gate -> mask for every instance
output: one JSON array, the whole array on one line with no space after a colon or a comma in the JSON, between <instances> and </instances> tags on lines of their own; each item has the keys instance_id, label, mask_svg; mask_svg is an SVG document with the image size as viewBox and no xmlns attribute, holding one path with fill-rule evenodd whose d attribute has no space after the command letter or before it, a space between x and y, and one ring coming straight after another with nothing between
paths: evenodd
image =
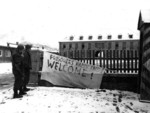
<instances>
[{"instance_id":1,"label":"gate","mask_svg":"<svg viewBox=\"0 0 150 113\"><path fill-rule=\"evenodd\" d=\"M139 66L139 54L137 50L97 50L99 51L91 50L77 50L73 51L67 51L65 54L70 58L86 63L90 64L95 65L106 68L106 73L109 74L114 74L112 73L119 74L138 74Z\"/></svg>"}]
</instances>

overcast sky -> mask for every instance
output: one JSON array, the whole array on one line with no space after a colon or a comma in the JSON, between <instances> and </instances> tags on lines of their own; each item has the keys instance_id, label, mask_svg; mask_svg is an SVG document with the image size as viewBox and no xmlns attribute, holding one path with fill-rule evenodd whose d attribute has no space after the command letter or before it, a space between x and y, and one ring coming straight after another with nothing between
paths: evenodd
<instances>
[{"instance_id":1,"label":"overcast sky","mask_svg":"<svg viewBox=\"0 0 150 113\"><path fill-rule=\"evenodd\" d=\"M1 0L0 3L0 40L4 39L11 42L20 41L28 41L50 45L52 47L58 47L58 42L71 35L75 36L77 37L81 35L86 36L90 35L97 36L105 31L112 32L117 32L119 33L124 32L137 33L137 25L139 14L140 9L145 9L149 8L149 4L150 4L149 0Z\"/></svg>"}]
</instances>

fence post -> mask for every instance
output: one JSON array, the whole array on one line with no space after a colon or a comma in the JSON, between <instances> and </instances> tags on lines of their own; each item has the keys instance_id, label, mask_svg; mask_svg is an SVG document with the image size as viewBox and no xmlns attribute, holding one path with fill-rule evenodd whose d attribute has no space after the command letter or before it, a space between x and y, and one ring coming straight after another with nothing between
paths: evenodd
<instances>
[{"instance_id":1,"label":"fence post","mask_svg":"<svg viewBox=\"0 0 150 113\"><path fill-rule=\"evenodd\" d=\"M127 71L129 74L130 70L130 54L128 49L127 51Z\"/></svg>"},{"instance_id":2,"label":"fence post","mask_svg":"<svg viewBox=\"0 0 150 113\"><path fill-rule=\"evenodd\" d=\"M136 50L135 53L135 71L137 74L138 70L138 56L136 55L138 55Z\"/></svg>"},{"instance_id":3,"label":"fence post","mask_svg":"<svg viewBox=\"0 0 150 113\"><path fill-rule=\"evenodd\" d=\"M106 55L106 65L107 69L109 69L109 59L108 52L110 51L106 50L105 49ZM108 70L107 71L108 74Z\"/></svg>"},{"instance_id":4,"label":"fence post","mask_svg":"<svg viewBox=\"0 0 150 113\"><path fill-rule=\"evenodd\" d=\"M120 73L122 73L123 66L122 68L123 65L122 60L123 56L122 58L123 53L122 55L122 50L120 50Z\"/></svg>"},{"instance_id":5,"label":"fence post","mask_svg":"<svg viewBox=\"0 0 150 113\"><path fill-rule=\"evenodd\" d=\"M130 58L131 56L131 73L135 72L134 71L133 65L134 59L133 50L129 51L131 52L130 56L131 54Z\"/></svg>"},{"instance_id":6,"label":"fence post","mask_svg":"<svg viewBox=\"0 0 150 113\"><path fill-rule=\"evenodd\" d=\"M101 49L99 52L99 66L102 67L102 58Z\"/></svg>"},{"instance_id":7,"label":"fence post","mask_svg":"<svg viewBox=\"0 0 150 113\"><path fill-rule=\"evenodd\" d=\"M116 69L118 73L119 70L119 50L116 50L116 67L117 65Z\"/></svg>"},{"instance_id":8,"label":"fence post","mask_svg":"<svg viewBox=\"0 0 150 113\"><path fill-rule=\"evenodd\" d=\"M95 50L93 50L93 56L92 61L93 59L93 65L95 65Z\"/></svg>"},{"instance_id":9,"label":"fence post","mask_svg":"<svg viewBox=\"0 0 150 113\"><path fill-rule=\"evenodd\" d=\"M115 50L113 50L113 70L117 71L116 70L115 65L115 59L116 61L115 55L116 57L115 52Z\"/></svg>"},{"instance_id":10,"label":"fence post","mask_svg":"<svg viewBox=\"0 0 150 113\"><path fill-rule=\"evenodd\" d=\"M123 55L124 61L123 59L124 63L124 73L126 73L126 59L127 61L126 54L126 50L123 51Z\"/></svg>"}]
</instances>

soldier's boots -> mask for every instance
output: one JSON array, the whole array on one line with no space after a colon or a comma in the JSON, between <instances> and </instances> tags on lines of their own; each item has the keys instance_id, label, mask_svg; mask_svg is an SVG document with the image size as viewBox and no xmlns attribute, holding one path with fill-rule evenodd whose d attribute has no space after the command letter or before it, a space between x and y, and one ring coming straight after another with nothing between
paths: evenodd
<instances>
[{"instance_id":1,"label":"soldier's boots","mask_svg":"<svg viewBox=\"0 0 150 113\"><path fill-rule=\"evenodd\" d=\"M18 94L14 94L13 98L22 98L23 96Z\"/></svg>"},{"instance_id":2,"label":"soldier's boots","mask_svg":"<svg viewBox=\"0 0 150 113\"><path fill-rule=\"evenodd\" d=\"M18 94L18 91L14 91L13 99L14 98L22 98L23 96Z\"/></svg>"},{"instance_id":3,"label":"soldier's boots","mask_svg":"<svg viewBox=\"0 0 150 113\"><path fill-rule=\"evenodd\" d=\"M23 95L28 94L21 88L20 87L19 92L20 90L19 95Z\"/></svg>"},{"instance_id":4,"label":"soldier's boots","mask_svg":"<svg viewBox=\"0 0 150 113\"><path fill-rule=\"evenodd\" d=\"M23 89L23 91L27 92L27 91L31 90L25 86Z\"/></svg>"}]
</instances>

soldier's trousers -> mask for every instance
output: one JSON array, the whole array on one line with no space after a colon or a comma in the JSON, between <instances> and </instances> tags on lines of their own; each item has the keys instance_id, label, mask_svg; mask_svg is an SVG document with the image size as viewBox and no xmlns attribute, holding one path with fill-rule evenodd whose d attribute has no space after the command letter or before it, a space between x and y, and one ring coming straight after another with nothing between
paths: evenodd
<instances>
[{"instance_id":1,"label":"soldier's trousers","mask_svg":"<svg viewBox=\"0 0 150 113\"><path fill-rule=\"evenodd\" d=\"M14 82L14 91L18 90L22 87L23 83L22 76L17 72L12 73L14 74L15 81Z\"/></svg>"},{"instance_id":2,"label":"soldier's trousers","mask_svg":"<svg viewBox=\"0 0 150 113\"><path fill-rule=\"evenodd\" d=\"M24 75L25 73L24 82L24 86L26 86L29 82L30 74L30 70L28 69L24 69Z\"/></svg>"}]
</instances>

